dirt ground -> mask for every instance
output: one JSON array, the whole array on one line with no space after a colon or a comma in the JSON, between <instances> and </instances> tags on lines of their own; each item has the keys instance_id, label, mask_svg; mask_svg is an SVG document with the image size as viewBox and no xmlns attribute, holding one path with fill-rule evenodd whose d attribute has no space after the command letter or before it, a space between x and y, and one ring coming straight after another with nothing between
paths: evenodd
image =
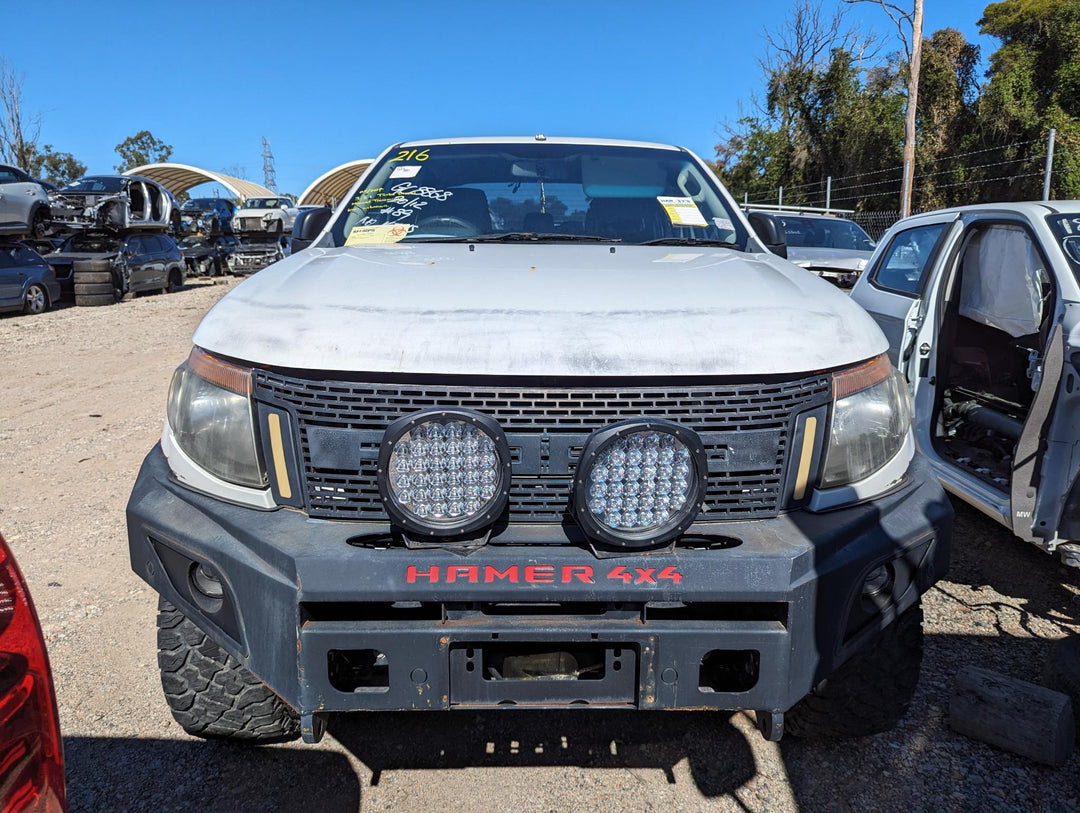
<instances>
[{"instance_id":1,"label":"dirt ground","mask_svg":"<svg viewBox=\"0 0 1080 813\"><path fill-rule=\"evenodd\" d=\"M235 281L196 281L176 294L135 299L105 308L61 308L38 317L0 316L0 528L11 544L31 586L47 638L58 692L72 810L507 810L1080 810L1080 754L1056 771L953 734L946 723L954 673L965 664L984 665L1016 678L1037 681L1049 641L1080 630L1080 589L1076 574L969 509L959 507L951 574L925 598L927 643L923 675L911 714L894 732L859 741L833 743L763 742L744 713L489 712L357 715L333 721L324 742L249 749L191 739L170 719L155 668L155 594L129 569L123 509L141 460L161 434L169 375L189 350L191 334L202 315Z\"/></svg>"}]
</instances>

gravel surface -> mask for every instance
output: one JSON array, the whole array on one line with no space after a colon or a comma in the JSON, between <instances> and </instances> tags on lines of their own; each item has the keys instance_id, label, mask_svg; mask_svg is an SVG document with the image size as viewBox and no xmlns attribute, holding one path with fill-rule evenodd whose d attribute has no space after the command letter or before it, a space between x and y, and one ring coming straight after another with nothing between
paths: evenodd
<instances>
[{"instance_id":1,"label":"gravel surface","mask_svg":"<svg viewBox=\"0 0 1080 813\"><path fill-rule=\"evenodd\" d=\"M948 699L956 670L968 663L1037 683L1049 642L1080 629L1078 575L970 509L958 505L951 574L925 597L927 654L913 710L897 730L877 737L836 743L763 742L746 713L505 712L355 715L332 720L329 734L319 746L296 744L250 749L188 738L171 719L158 684L154 623L156 595L129 570L123 508L142 458L160 436L170 372L186 356L199 317L236 281L196 281L175 295L138 298L107 308L64 308L36 317L0 316L0 524L31 584L52 657L65 743L71 810L369 810L392 809L495 810L964 810L1080 811L1080 751L1062 769L1052 770L955 734L947 726Z\"/></svg>"}]
</instances>

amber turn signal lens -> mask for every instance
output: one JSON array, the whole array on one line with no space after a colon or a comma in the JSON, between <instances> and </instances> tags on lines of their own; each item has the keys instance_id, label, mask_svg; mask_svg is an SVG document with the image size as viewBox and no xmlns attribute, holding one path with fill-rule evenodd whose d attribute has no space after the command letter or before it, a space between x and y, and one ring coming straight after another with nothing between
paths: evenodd
<instances>
[{"instance_id":1,"label":"amber turn signal lens","mask_svg":"<svg viewBox=\"0 0 1080 813\"><path fill-rule=\"evenodd\" d=\"M887 378L892 369L887 354L882 354L860 365L834 373L832 381L832 394L834 399L842 398L876 385Z\"/></svg>"}]
</instances>

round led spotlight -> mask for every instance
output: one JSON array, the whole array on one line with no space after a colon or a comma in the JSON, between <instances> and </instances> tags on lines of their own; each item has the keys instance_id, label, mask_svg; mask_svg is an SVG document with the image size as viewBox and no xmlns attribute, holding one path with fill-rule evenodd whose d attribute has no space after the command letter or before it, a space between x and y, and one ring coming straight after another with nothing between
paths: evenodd
<instances>
[{"instance_id":1,"label":"round led spotlight","mask_svg":"<svg viewBox=\"0 0 1080 813\"><path fill-rule=\"evenodd\" d=\"M573 502L575 515L588 536L614 546L640 548L656 546L674 539L692 524L704 499L707 477L707 463L703 445L695 432L672 422L660 420L621 422L594 433L583 448L575 477Z\"/></svg>"},{"instance_id":2,"label":"round led spotlight","mask_svg":"<svg viewBox=\"0 0 1080 813\"><path fill-rule=\"evenodd\" d=\"M394 422L386 429L380 449L378 482L383 505L394 522L409 531L427 536L454 536L468 533L492 523L503 513L508 497L511 473L510 453L505 436L498 424L487 416L463 409L434 409L413 414Z\"/></svg>"}]
</instances>

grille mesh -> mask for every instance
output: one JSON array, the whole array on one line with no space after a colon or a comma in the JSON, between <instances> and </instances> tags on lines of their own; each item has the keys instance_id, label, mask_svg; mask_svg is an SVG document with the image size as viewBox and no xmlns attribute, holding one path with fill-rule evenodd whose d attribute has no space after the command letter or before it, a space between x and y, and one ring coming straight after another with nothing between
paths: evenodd
<instances>
[{"instance_id":1,"label":"grille mesh","mask_svg":"<svg viewBox=\"0 0 1080 813\"><path fill-rule=\"evenodd\" d=\"M779 430L780 440L774 466L766 471L713 473L708 480L704 517L719 520L769 517L777 514L792 415L827 400L829 388L828 375L777 383L698 386L557 388L448 386L320 381L289 377L271 371L255 370L256 398L291 411L299 431L299 448L304 469L308 513L314 517L378 520L387 518L378 495L376 461L370 453L357 470L325 469L312 456L307 430L314 427L381 431L397 418L425 409L444 407L468 408L493 417L507 433L528 434L586 433L621 420L649 417L674 421L700 432L725 432L769 429ZM513 476L509 504L510 522L559 522L568 514L571 479L566 474Z\"/></svg>"}]
</instances>

